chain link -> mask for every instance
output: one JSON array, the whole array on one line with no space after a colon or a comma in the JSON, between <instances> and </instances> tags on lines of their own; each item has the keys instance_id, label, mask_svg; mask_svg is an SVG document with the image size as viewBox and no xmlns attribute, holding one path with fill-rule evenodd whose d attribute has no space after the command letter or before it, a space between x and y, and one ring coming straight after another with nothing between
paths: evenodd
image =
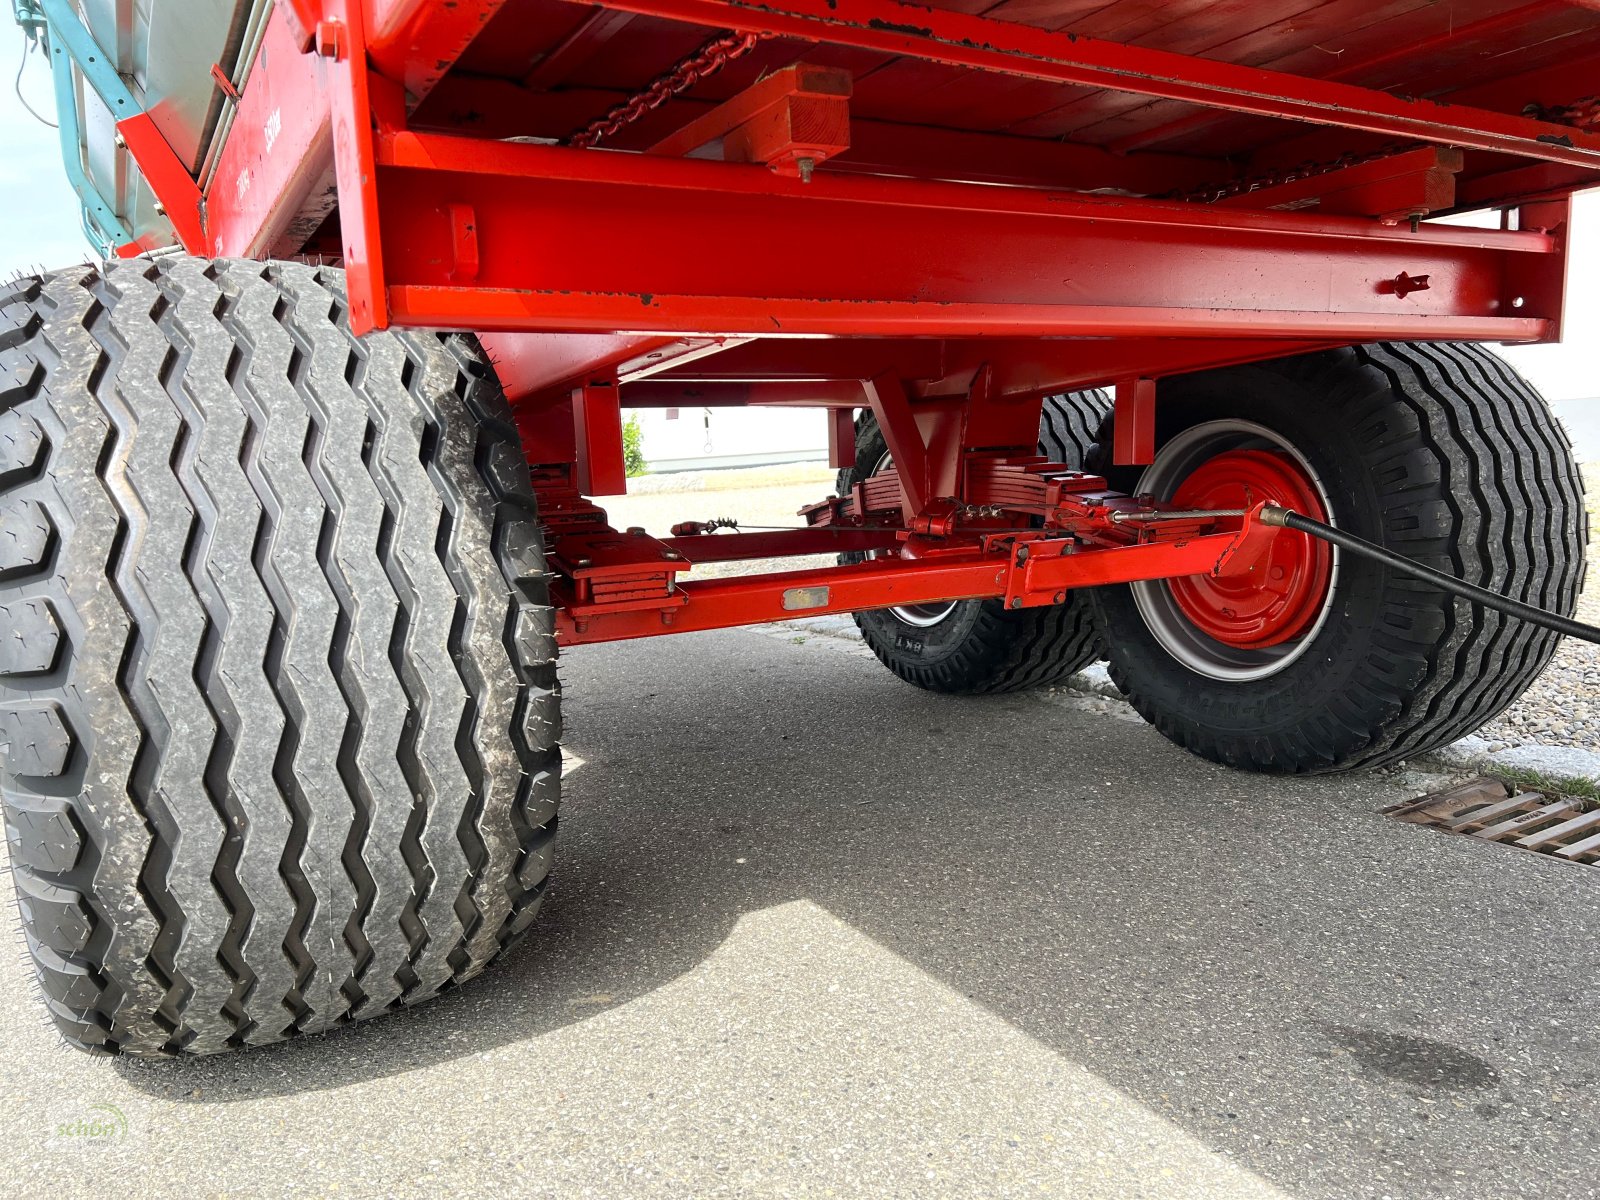
<instances>
[{"instance_id":1,"label":"chain link","mask_svg":"<svg viewBox=\"0 0 1600 1200\"><path fill-rule=\"evenodd\" d=\"M566 144L578 148L589 149L604 138L611 137L703 79L718 72L728 63L746 55L770 34L730 33L714 38L671 70L585 128L566 139Z\"/></svg>"},{"instance_id":2,"label":"chain link","mask_svg":"<svg viewBox=\"0 0 1600 1200\"><path fill-rule=\"evenodd\" d=\"M1523 115L1543 121L1585 129L1600 126L1600 96L1590 96L1566 105L1547 107L1532 102L1524 108Z\"/></svg>"},{"instance_id":3,"label":"chain link","mask_svg":"<svg viewBox=\"0 0 1600 1200\"><path fill-rule=\"evenodd\" d=\"M1209 203L1391 157L1429 144L1421 141L1392 142L1366 153L1347 153L1331 160L1307 161L1292 167L1192 189L1179 189L1160 195L1158 199ZM1534 103L1524 107L1523 115L1537 120L1584 129L1600 127L1600 96L1590 96L1567 105L1547 107Z\"/></svg>"}]
</instances>

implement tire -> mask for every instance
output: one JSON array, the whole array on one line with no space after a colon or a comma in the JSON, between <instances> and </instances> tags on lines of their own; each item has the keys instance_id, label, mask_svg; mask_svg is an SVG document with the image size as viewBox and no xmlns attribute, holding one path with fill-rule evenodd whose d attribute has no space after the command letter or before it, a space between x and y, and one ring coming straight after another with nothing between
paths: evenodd
<instances>
[{"instance_id":1,"label":"implement tire","mask_svg":"<svg viewBox=\"0 0 1600 1200\"><path fill-rule=\"evenodd\" d=\"M1209 508L1265 499L1306 507L1260 488L1261 471L1299 476L1301 492L1336 526L1446 573L1562 615L1571 615L1582 583L1587 530L1581 478L1565 435L1542 399L1508 364L1480 346L1380 343L1162 380L1158 394L1156 458L1149 468L1104 469L1116 488ZM1549 661L1561 639L1552 632L1457 598L1364 558L1333 554L1322 591L1300 596L1299 614L1228 585L1171 581L1100 588L1094 592L1113 679L1136 709L1167 737L1204 757L1236 767L1273 772L1319 772L1392 763L1469 735L1517 699ZM1287 590L1296 577L1295 546L1326 548L1302 534L1280 534L1285 558L1268 565ZM1249 496L1227 475L1241 463L1256 488Z\"/></svg>"},{"instance_id":2,"label":"implement tire","mask_svg":"<svg viewBox=\"0 0 1600 1200\"><path fill-rule=\"evenodd\" d=\"M28 277L0 289L0 616L9 628L0 650L0 789L22 924L45 1004L65 1041L88 1052L192 1056L317 1032L423 1000L483 969L531 922L546 885L560 776L555 646L532 490L506 403L491 369L470 337L399 331L351 337L341 272L315 266L169 258Z\"/></svg>"},{"instance_id":3,"label":"implement tire","mask_svg":"<svg viewBox=\"0 0 1600 1200\"><path fill-rule=\"evenodd\" d=\"M1057 682L1104 657L1088 595L1073 595L1063 604L1008 611L1000 600L971 600L854 612L855 622L877 657L904 681L927 690L958 694L998 693L1033 688ZM1092 390L1047 397L1041 415L1039 454L1079 469L1092 452L1097 429L1112 409L1106 392ZM885 441L876 419L867 412L857 427L856 467L841 471L837 487L840 495L890 462ZM862 553L842 554L841 562L861 561Z\"/></svg>"}]
</instances>

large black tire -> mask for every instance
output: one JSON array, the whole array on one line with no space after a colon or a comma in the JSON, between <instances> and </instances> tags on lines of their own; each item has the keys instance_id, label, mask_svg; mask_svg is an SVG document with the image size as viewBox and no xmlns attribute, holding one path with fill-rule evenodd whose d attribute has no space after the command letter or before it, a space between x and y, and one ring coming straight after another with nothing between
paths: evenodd
<instances>
[{"instance_id":1,"label":"large black tire","mask_svg":"<svg viewBox=\"0 0 1600 1200\"><path fill-rule=\"evenodd\" d=\"M1063 604L1008 611L999 600L957 602L935 623L925 625L896 609L877 609L853 613L855 622L877 657L904 681L929 690L957 694L997 693L1032 688L1058 682L1104 656L1087 596L1073 596ZM1090 455L1097 430L1112 408L1106 392L1089 390L1046 398L1041 417L1039 454L1079 469ZM838 487L841 495L880 466L886 455L886 443L875 417L866 412L857 426L856 466L840 472ZM861 554L840 556L842 561L859 561ZM947 606L919 606L934 612L944 612Z\"/></svg>"},{"instance_id":2,"label":"large black tire","mask_svg":"<svg viewBox=\"0 0 1600 1200\"><path fill-rule=\"evenodd\" d=\"M4 815L23 928L45 1003L65 1040L88 1051L145 1055L202 1054L320 1031L424 999L482 969L531 921L545 886L560 776L554 634L532 492L504 398L485 359L468 338L417 333L349 334L341 272L308 266L169 258L23 279L0 290L0 611L10 626L0 647Z\"/></svg>"},{"instance_id":3,"label":"large black tire","mask_svg":"<svg viewBox=\"0 0 1600 1200\"><path fill-rule=\"evenodd\" d=\"M1334 524L1419 562L1543 608L1570 616L1581 586L1587 530L1581 479L1564 434L1539 395L1502 360L1478 346L1384 343L1163 380L1158 395L1158 449L1204 422L1247 420L1266 427L1305 459L1324 483ZM1516 699L1548 663L1560 639L1554 633L1463 601L1365 559L1345 555L1339 560L1326 619L1307 636L1303 652L1274 674L1247 680L1212 678L1179 660L1157 637L1128 585L1095 590L1112 678L1137 710L1167 737L1203 756L1236 767L1275 772L1314 772L1383 765L1449 743L1478 729ZM1107 470L1115 487L1134 489L1140 470Z\"/></svg>"}]
</instances>

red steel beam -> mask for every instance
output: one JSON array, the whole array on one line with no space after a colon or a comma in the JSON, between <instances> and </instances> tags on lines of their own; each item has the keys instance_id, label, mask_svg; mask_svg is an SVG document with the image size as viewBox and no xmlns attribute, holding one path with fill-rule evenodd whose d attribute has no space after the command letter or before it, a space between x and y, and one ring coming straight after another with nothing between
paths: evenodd
<instances>
[{"instance_id":1,"label":"red steel beam","mask_svg":"<svg viewBox=\"0 0 1600 1200\"><path fill-rule=\"evenodd\" d=\"M603 378L616 372L605 368L634 354L655 352L677 344L677 339L644 335L512 333L484 333L479 340L509 401L513 404L541 393L568 395L572 387L591 377L599 369Z\"/></svg>"},{"instance_id":2,"label":"red steel beam","mask_svg":"<svg viewBox=\"0 0 1600 1200\"><path fill-rule=\"evenodd\" d=\"M1145 195L1212 184L1233 174L1225 161L1162 153L1114 155L1097 146L1042 139L851 118L851 146L828 161L825 170L1016 185L1118 190ZM627 91L595 88L564 88L559 91L536 91L508 80L452 74L412 115L410 127L419 131L458 132L492 139L538 133L558 137L594 114L608 111L631 95ZM675 97L669 110L695 117L715 107L690 93ZM628 147L626 131L615 142Z\"/></svg>"},{"instance_id":3,"label":"red steel beam","mask_svg":"<svg viewBox=\"0 0 1600 1200\"><path fill-rule=\"evenodd\" d=\"M1229 196L1212 202L1222 207L1253 208L1296 208L1314 205L1322 212L1380 216L1416 211L1418 216L1451 208L1455 199L1455 176L1463 166L1462 152L1454 148L1427 146L1331 171L1307 175Z\"/></svg>"},{"instance_id":4,"label":"red steel beam","mask_svg":"<svg viewBox=\"0 0 1600 1200\"><path fill-rule=\"evenodd\" d=\"M1109 549L1088 549L1075 553L1051 553L1030 555L1011 582L1011 594L1022 593L1025 604L1037 606L1052 593L1076 588L1193 575L1238 576L1250 571L1272 539L1283 534L1250 518L1243 530L1194 536L1174 542L1154 542ZM1044 546L1054 550L1058 544L1045 541Z\"/></svg>"},{"instance_id":5,"label":"red steel beam","mask_svg":"<svg viewBox=\"0 0 1600 1200\"><path fill-rule=\"evenodd\" d=\"M870 339L811 338L750 338L729 346L719 353L687 361L674 361L649 376L655 383L666 384L857 381L891 372L907 381L939 380L950 373L946 349L954 343L932 338ZM858 395L851 402L857 406L861 403ZM626 384L636 377L625 377Z\"/></svg>"},{"instance_id":6,"label":"red steel beam","mask_svg":"<svg viewBox=\"0 0 1600 1200\"><path fill-rule=\"evenodd\" d=\"M931 469L929 446L914 417L903 382L895 375L884 375L863 383L864 396L878 421L895 468L902 495L902 512L907 523L926 508L930 499Z\"/></svg>"},{"instance_id":7,"label":"red steel beam","mask_svg":"<svg viewBox=\"0 0 1600 1200\"><path fill-rule=\"evenodd\" d=\"M368 69L364 0L323 0L324 19L318 31L334 23L338 34L326 47L334 52L317 54L326 72L323 81L330 95L340 232L352 331L359 334L388 325L383 255L374 252L380 242L373 125L373 86L381 82ZM452 244L457 236L452 223Z\"/></svg>"},{"instance_id":8,"label":"red steel beam","mask_svg":"<svg viewBox=\"0 0 1600 1200\"><path fill-rule=\"evenodd\" d=\"M835 469L849 469L856 465L857 430L853 410L847 407L830 409L827 414L828 432L828 465Z\"/></svg>"},{"instance_id":9,"label":"red steel beam","mask_svg":"<svg viewBox=\"0 0 1600 1200\"><path fill-rule=\"evenodd\" d=\"M912 180L818 175L808 184L747 166L401 132L380 135L376 193L383 216L381 248L366 246L389 278L388 301L398 324L457 328L750 334L1228 336L1363 340L1388 337L1537 340L1550 332L1538 302L1512 313L1506 279L1517 276L1516 294L1528 296L1527 278L1561 270L1560 244L1550 235L1450 228L1388 229L1360 219L1215 208ZM454 284L451 206L464 203L474 210L482 264L475 287ZM1397 297L1389 283L1401 273L1430 276L1431 288Z\"/></svg>"},{"instance_id":10,"label":"red steel beam","mask_svg":"<svg viewBox=\"0 0 1600 1200\"><path fill-rule=\"evenodd\" d=\"M687 369L699 360L751 342L749 338L713 338L636 334L479 331L479 341L493 365L506 396L514 406L525 402L566 401L572 388L596 378L616 378L624 382L644 380L675 368Z\"/></svg>"},{"instance_id":11,"label":"red steel beam","mask_svg":"<svg viewBox=\"0 0 1600 1200\"><path fill-rule=\"evenodd\" d=\"M746 296L564 291L555 299L546 288L477 290L400 283L389 288L389 321L395 325L428 328L584 331L653 328L687 332L705 329L757 333L766 325L797 333L867 336L925 333L932 336L1011 336L1160 337L1250 336L1337 342L1413 339L1520 342L1551 340L1550 319L1442 313L1437 317L1398 307L1390 314L1189 306L1176 299L1163 306L987 302L867 301L804 299L788 300ZM1451 270L1446 279L1464 284L1463 272Z\"/></svg>"},{"instance_id":12,"label":"red steel beam","mask_svg":"<svg viewBox=\"0 0 1600 1200\"><path fill-rule=\"evenodd\" d=\"M1153 461L1156 436L1156 380L1148 377L1130 377L1117 382L1114 396L1113 463L1117 465L1145 465Z\"/></svg>"},{"instance_id":13,"label":"red steel beam","mask_svg":"<svg viewBox=\"0 0 1600 1200\"><path fill-rule=\"evenodd\" d=\"M830 466L852 465L834 454L854 456L853 412L864 406L863 380L887 373L905 380L914 405L969 396L980 373L987 376L990 397L997 401L1043 396L1083 388L1265 360L1329 348L1342 342L1210 338L1042 339L993 339L953 340L873 338L869 339L754 339L683 368L622 386L622 402L630 408L763 406L830 409ZM847 356L832 352L851 347L871 348L873 355ZM529 335L547 337L557 345L571 335Z\"/></svg>"},{"instance_id":14,"label":"red steel beam","mask_svg":"<svg viewBox=\"0 0 1600 1200\"><path fill-rule=\"evenodd\" d=\"M1495 206L1510 206L1524 201L1554 198L1600 184L1600 176L1582 169L1547 163L1520 164L1514 169L1474 177L1460 183L1457 190L1457 202L1454 211L1464 211Z\"/></svg>"},{"instance_id":15,"label":"red steel beam","mask_svg":"<svg viewBox=\"0 0 1600 1200\"><path fill-rule=\"evenodd\" d=\"M782 405L805 403L838 409L861 407L860 381L890 372L902 379L917 399L968 395L980 370L988 370L990 393L996 399L1050 394L1109 383L1135 375L1159 376L1263 360L1328 348L1330 342L1216 338L989 338L973 339L892 338L748 339L715 353L668 364L643 382L624 381L624 403L631 407ZM510 335L545 339L554 350L571 335Z\"/></svg>"},{"instance_id":16,"label":"red steel beam","mask_svg":"<svg viewBox=\"0 0 1600 1200\"><path fill-rule=\"evenodd\" d=\"M1098 339L993 339L949 343L948 361L955 390L932 383L918 389L919 394L963 394L961 367L989 363L992 394L997 398L1040 395L1110 384L1130 376L1158 377L1312 352L1342 343L1254 338L1180 338L1155 336L1140 338Z\"/></svg>"},{"instance_id":17,"label":"red steel beam","mask_svg":"<svg viewBox=\"0 0 1600 1200\"><path fill-rule=\"evenodd\" d=\"M607 380L573 389L571 397L576 455L575 483L578 491L585 496L623 495L627 492L624 447L618 388Z\"/></svg>"},{"instance_id":18,"label":"red steel beam","mask_svg":"<svg viewBox=\"0 0 1600 1200\"><path fill-rule=\"evenodd\" d=\"M1164 51L1143 48L962 13L879 0L769 0L756 6L747 0L602 0L603 7L720 28L796 38L1070 85L1107 88L1275 118L1362 130L1397 138L1413 138L1576 165L1600 166L1600 135L1519 116L1399 96L1370 89Z\"/></svg>"},{"instance_id":19,"label":"red steel beam","mask_svg":"<svg viewBox=\"0 0 1600 1200\"><path fill-rule=\"evenodd\" d=\"M676 592L688 602L672 608L610 613L575 620L569 612L560 586L555 587L557 642L563 646L613 641L680 632L690 632L867 608L1003 595L1010 567L1008 558L973 553L913 561L885 558L850 565L677 584Z\"/></svg>"},{"instance_id":20,"label":"red steel beam","mask_svg":"<svg viewBox=\"0 0 1600 1200\"><path fill-rule=\"evenodd\" d=\"M1004 597L1010 588L1018 605L1041 606L1071 588L1197 574L1233 574L1247 569L1275 530L1256 526L1257 538L1249 543L1242 531L1201 535L1179 541L1031 557L1016 563L1007 555L985 554L977 550L938 552L919 559L881 558L855 564L676 584L674 606L572 616L564 585L555 586L557 640L563 646L598 643L901 605Z\"/></svg>"},{"instance_id":21,"label":"red steel beam","mask_svg":"<svg viewBox=\"0 0 1600 1200\"><path fill-rule=\"evenodd\" d=\"M622 403L629 408L722 407L794 407L848 410L865 405L863 386L856 380L740 381L699 382L649 379L622 386Z\"/></svg>"}]
</instances>

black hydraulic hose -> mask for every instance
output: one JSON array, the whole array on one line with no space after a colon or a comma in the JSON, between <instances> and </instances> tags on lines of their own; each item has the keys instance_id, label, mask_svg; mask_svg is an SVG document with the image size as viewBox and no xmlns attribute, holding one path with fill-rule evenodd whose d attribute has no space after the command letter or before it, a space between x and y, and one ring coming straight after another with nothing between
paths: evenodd
<instances>
[{"instance_id":1,"label":"black hydraulic hose","mask_svg":"<svg viewBox=\"0 0 1600 1200\"><path fill-rule=\"evenodd\" d=\"M1407 558L1357 536L1280 507L1268 505L1261 510L1259 519L1266 524L1292 529L1331 543L1350 553L1380 562L1395 570L1430 583L1449 593L1565 635L1600 645L1600 628L1561 616L1461 580Z\"/></svg>"}]
</instances>

